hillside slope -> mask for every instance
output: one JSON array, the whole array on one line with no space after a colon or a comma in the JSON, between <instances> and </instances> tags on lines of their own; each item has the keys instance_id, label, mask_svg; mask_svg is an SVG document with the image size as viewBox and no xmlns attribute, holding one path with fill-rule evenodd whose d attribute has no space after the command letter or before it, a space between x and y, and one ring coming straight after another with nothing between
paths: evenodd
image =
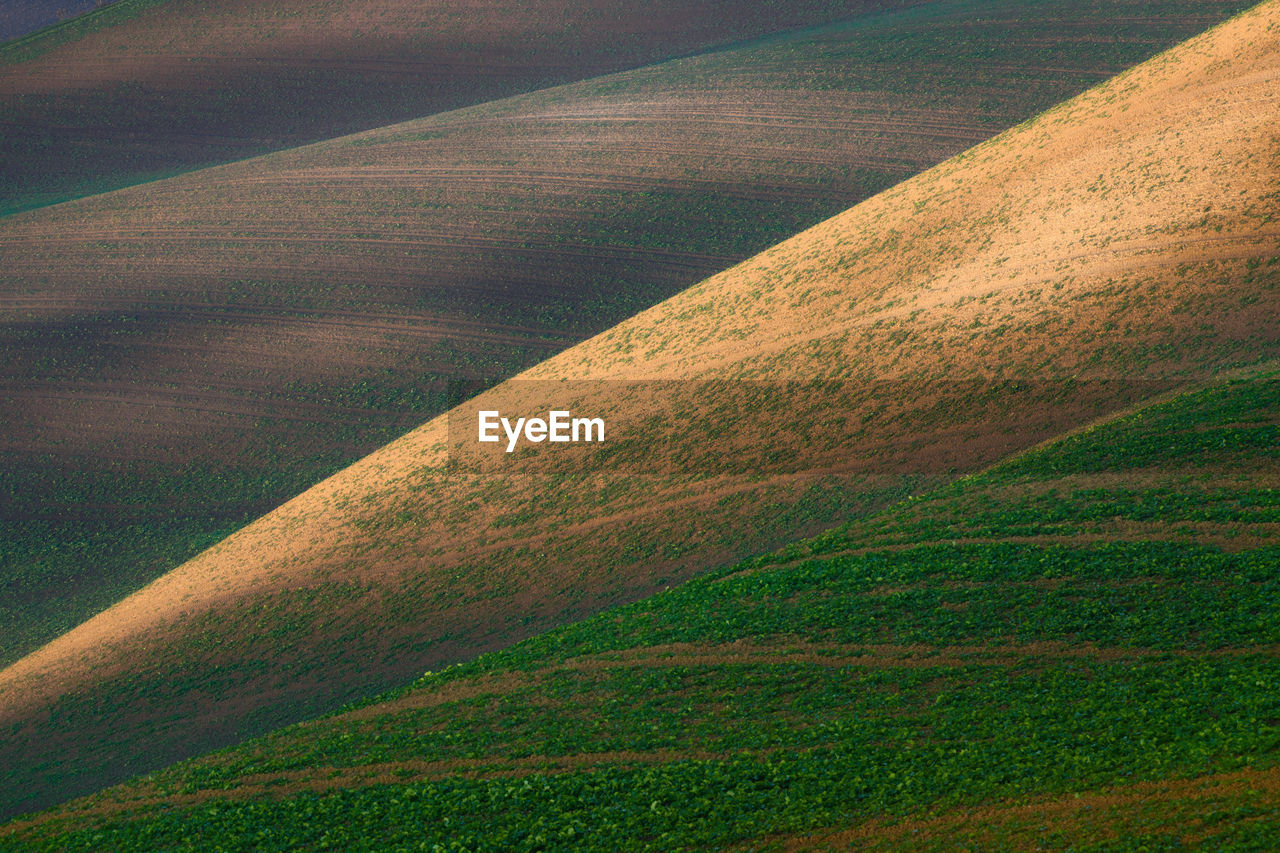
<instances>
[{"instance_id":1,"label":"hillside slope","mask_svg":"<svg viewBox=\"0 0 1280 853\"><path fill-rule=\"evenodd\" d=\"M467 389L450 382L503 379L1105 78L1244 4L1196 2L949 0L834 25L399 125L0 220L0 580L11 593L0 604L0 665L10 663L327 476L450 407Z\"/></svg>"},{"instance_id":2,"label":"hillside slope","mask_svg":"<svg viewBox=\"0 0 1280 853\"><path fill-rule=\"evenodd\" d=\"M308 0L124 0L0 48L0 213L133 184L165 174L237 159L662 60L737 41L903 4L898 0L791 0L782 4L745 0L656 0L643 6L598 0L537 0L525 3L391 0L347 0L319 3Z\"/></svg>"},{"instance_id":3,"label":"hillside slope","mask_svg":"<svg viewBox=\"0 0 1280 853\"><path fill-rule=\"evenodd\" d=\"M466 850L619 849L957 849L957 845L1022 849L1137 849L1264 849L1280 830L1280 383L1271 371L1219 382L1059 440L853 525L422 679L387 696L164 771L0 829L0 849L154 848L389 849L400 843Z\"/></svg>"},{"instance_id":4,"label":"hillside slope","mask_svg":"<svg viewBox=\"0 0 1280 853\"><path fill-rule=\"evenodd\" d=\"M1001 457L1165 389L1280 354L1280 246L1276 108L1280 93L1280 2L1270 2L627 321L422 427L324 482L0 674L0 720L11 734L0 750L9 810L32 807L306 715L435 665L468 657L683 578ZM614 437L604 448L541 445L512 455L465 444L483 407L525 415L562 407L607 418Z\"/></svg>"}]
</instances>

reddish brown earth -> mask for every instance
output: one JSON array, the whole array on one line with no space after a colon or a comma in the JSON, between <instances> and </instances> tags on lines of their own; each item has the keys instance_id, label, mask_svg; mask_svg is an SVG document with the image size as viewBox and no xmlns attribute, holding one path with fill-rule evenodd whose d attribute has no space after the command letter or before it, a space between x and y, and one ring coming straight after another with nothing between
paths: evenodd
<instances>
[{"instance_id":1,"label":"reddish brown earth","mask_svg":"<svg viewBox=\"0 0 1280 853\"><path fill-rule=\"evenodd\" d=\"M163 173L226 161L645 64L736 41L906 3L902 0L766 3L755 0L719 0L713 3L664 0L639 5L593 0L544 0L516 4L486 0L423 3L410 0L359 0L337 3L286 0L264 4L245 0L127 2L7 47L0 57L0 210L126 185Z\"/></svg>"}]
</instances>

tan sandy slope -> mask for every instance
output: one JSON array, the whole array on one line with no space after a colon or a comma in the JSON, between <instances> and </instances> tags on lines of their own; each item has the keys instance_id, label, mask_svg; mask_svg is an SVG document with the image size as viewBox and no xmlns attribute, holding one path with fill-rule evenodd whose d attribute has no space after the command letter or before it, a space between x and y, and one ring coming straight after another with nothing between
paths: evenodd
<instances>
[{"instance_id":1,"label":"tan sandy slope","mask_svg":"<svg viewBox=\"0 0 1280 853\"><path fill-rule=\"evenodd\" d=\"M107 775L143 749L127 739L130 728L146 721L148 745L198 741L203 732L310 694L368 689L394 674L473 654L612 601L635 597L733 554L762 524L819 486L868 495L978 466L1152 392L1280 352L1280 2L1271 2L675 297L531 370L520 381L493 390L450 420L439 418L328 480L0 674L0 722L16 725L3 759L10 767L76 753L78 773ZM524 414L559 405L608 416L618 440L613 455L588 447L447 457L474 422L472 410L490 406ZM741 379L808 379L817 375L841 381L753 410ZM736 470L715 458L717 433L699 426L718 406L747 426L723 440L739 443ZM218 690L198 690L201 672L220 666ZM666 385L624 385L604 379L702 380ZM785 521L778 539L820 518ZM43 714L62 695L56 723ZM832 418L832 430L814 428L818 416Z\"/></svg>"}]
</instances>

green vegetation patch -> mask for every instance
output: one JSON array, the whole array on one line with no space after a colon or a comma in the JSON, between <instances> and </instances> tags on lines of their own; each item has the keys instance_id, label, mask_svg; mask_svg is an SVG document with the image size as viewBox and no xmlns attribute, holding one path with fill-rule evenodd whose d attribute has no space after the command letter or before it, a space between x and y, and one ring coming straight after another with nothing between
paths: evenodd
<instances>
[{"instance_id":1,"label":"green vegetation patch","mask_svg":"<svg viewBox=\"0 0 1280 853\"><path fill-rule=\"evenodd\" d=\"M874 516L861 529L891 528L918 543L856 549L858 525L710 575L419 679L406 687L157 773L62 808L25 830L13 824L0 849L253 847L259 849L690 849L882 823L886 845L902 821L997 803L1041 801L1150 782L1170 785L1215 774L1275 772L1280 746L1280 555L1271 478L1280 379L1265 374L1191 392L1075 434ZM249 633L293 643L315 628L295 606L307 597L326 597L326 612L367 612L369 591L336 582L238 615ZM1050 519L1138 518L1167 524L1164 539L1001 541L1000 530L1026 531L1039 514ZM1241 791L1216 824L1195 823L1196 838L1248 850L1279 824L1267 797ZM1191 789L1166 795L1153 823L1126 824L1119 838L1170 846L1191 837L1158 817L1190 807ZM993 541L937 541L928 515L983 506ZM253 663L196 629L178 654L212 654L206 687ZM1174 535L1187 517L1238 527L1251 547L1223 548ZM140 684L102 702L145 703L165 688ZM1060 837L1108 844L1107 831L1064 827ZM1048 485L1102 475L1108 486L1055 491ZM1016 820L1000 829L1011 839L1023 831Z\"/></svg>"},{"instance_id":2,"label":"green vegetation patch","mask_svg":"<svg viewBox=\"0 0 1280 853\"><path fill-rule=\"evenodd\" d=\"M1104 784L1237 769L1280 746L1280 703L1273 657L1253 656L1210 660L1177 660L1147 665L1085 663L1024 672L978 669L939 686L937 672L902 678L904 699L878 703L887 679L831 678L828 692L810 693L805 678L761 680L758 670L739 673L746 688L757 688L766 701L764 731L736 739L728 757L650 760L637 742L631 759L587 771L483 779L447 778L298 794L288 783L253 800L239 799L231 783L228 799L96 823L90 828L44 838L60 849L231 848L538 850L565 844L577 849L686 849L779 832L791 832L1002 798L1084 790ZM665 727L670 735L651 738L655 744L697 743L712 724L708 714L664 707L647 698L683 674L676 672L631 682L631 703L617 715L639 729ZM769 720L768 687L794 697L786 727ZM514 707L506 718L518 725L524 708ZM316 739L316 748L340 746L339 741ZM579 749L596 745L582 732Z\"/></svg>"},{"instance_id":3,"label":"green vegetation patch","mask_svg":"<svg viewBox=\"0 0 1280 853\"><path fill-rule=\"evenodd\" d=\"M1259 375L1216 383L1088 428L1025 453L865 521L858 521L760 559L762 565L867 547L965 539L1020 536L1069 537L1098 531L1113 539L1124 537L1113 521L1154 522L1162 539L1177 534L1179 523L1207 522L1219 526L1223 539L1247 539L1256 524L1276 524L1280 510L1280 377L1265 371Z\"/></svg>"}]
</instances>

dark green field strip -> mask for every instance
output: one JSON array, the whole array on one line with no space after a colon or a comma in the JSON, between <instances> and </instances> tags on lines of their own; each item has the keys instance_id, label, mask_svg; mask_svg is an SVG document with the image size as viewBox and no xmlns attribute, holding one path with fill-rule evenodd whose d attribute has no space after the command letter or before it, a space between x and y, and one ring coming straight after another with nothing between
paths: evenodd
<instances>
[{"instance_id":1,"label":"dark green field strip","mask_svg":"<svg viewBox=\"0 0 1280 853\"><path fill-rule=\"evenodd\" d=\"M1027 479L1050 480L1054 475L1125 471L1167 465L1209 465L1234 462L1240 454L1267 461L1280 458L1280 376L1265 374L1218 383L1201 390L1180 394L1167 402L1145 407L1141 411L1080 432L1020 456L968 480L975 484L1004 483Z\"/></svg>"},{"instance_id":2,"label":"dark green field strip","mask_svg":"<svg viewBox=\"0 0 1280 853\"><path fill-rule=\"evenodd\" d=\"M916 818L867 822L848 829L758 839L732 849L768 851L830 850L878 850L951 851L962 849L1109 851L1205 849L1269 853L1280 830L1280 766L1219 774L1132 784L1055 798L1013 799L985 807L935 812Z\"/></svg>"},{"instance_id":3,"label":"dark green field strip","mask_svg":"<svg viewBox=\"0 0 1280 853\"><path fill-rule=\"evenodd\" d=\"M1280 548L1235 553L1170 543L1108 543L1094 548L996 544L944 545L811 561L780 569L697 579L671 591L519 645L462 667L533 667L542 659L679 642L727 643L744 636L787 635L814 642L955 645L1063 641L1167 650L1220 648L1280 642L1280 579L1276 571Z\"/></svg>"},{"instance_id":4,"label":"dark green field strip","mask_svg":"<svg viewBox=\"0 0 1280 853\"><path fill-rule=\"evenodd\" d=\"M395 768L418 777L445 777L474 764L495 766L600 755L771 752L778 749L812 749L849 741L890 743L928 731L932 740L962 739L960 726L947 731L934 715L946 702L973 703L996 684L1028 672L1063 671L1094 681L1100 671L1134 669L1151 678L1168 667L1190 666L1192 662L1173 655L1136 656L1102 663L1097 654L1018 648L1000 651L1001 665L991 666L991 656L971 649L972 663L960 666L921 647L914 658L882 658L863 648L865 663L692 663L679 660L639 667L622 664L601 669L549 668L519 689L478 688L467 698L414 708L392 706L375 716L342 716L264 738L242 748L148 778L135 793L158 799L210 790L230 792L244 784L259 792L307 779L325 788L324 778L349 779L366 767ZM1263 662L1275 652L1226 656Z\"/></svg>"},{"instance_id":5,"label":"dark green field strip","mask_svg":"<svg viewBox=\"0 0 1280 853\"><path fill-rule=\"evenodd\" d=\"M1012 498L1007 495L971 489L962 499L918 504L881 530L875 545L908 544L913 542L1020 537L1061 538L1090 535L1113 538L1133 533L1122 522L1150 522L1153 537L1186 539L1185 523L1194 523L1195 535L1202 535L1216 527L1225 538L1259 535L1275 541L1280 530L1251 531L1248 525L1280 523L1280 489L1235 490L1194 485L1180 489L1078 489L1060 493L1053 489L1034 497Z\"/></svg>"},{"instance_id":6,"label":"dark green field strip","mask_svg":"<svg viewBox=\"0 0 1280 853\"><path fill-rule=\"evenodd\" d=\"M918 713L933 700L938 682L962 683L972 672L951 672L943 668L874 672L806 664L694 666L675 664L653 667L617 667L602 671L552 670L538 675L538 683L522 690L500 691L421 709L400 711L366 720L311 728L305 735L270 737L250 748L179 775L163 774L149 785L152 795L234 789L245 776L265 777L318 766L359 769L361 765L428 760L435 762L569 757L599 753L724 752L769 750L786 745L817 745L829 742L836 729L803 731L811 722L800 722L830 703L840 703L852 718L866 718L869 736L889 736L876 715Z\"/></svg>"},{"instance_id":7,"label":"dark green field strip","mask_svg":"<svg viewBox=\"0 0 1280 853\"><path fill-rule=\"evenodd\" d=\"M1085 791L1111 784L1227 771L1273 761L1280 738L1280 710L1273 657L1174 661L1151 665L1082 664L1029 673L971 672L961 685L933 685L925 702L911 700L923 691L910 679L884 704L887 685L842 679L820 695L798 694L780 748L755 756L748 740L740 758L693 760L518 778L413 781L317 793L289 793L252 802L230 797L173 809L151 808L145 814L88 821L92 826L57 835L57 822L8 846L115 849L211 847L393 849L544 849L560 845L588 849L681 849L785 832L1017 796ZM650 689L677 685L641 680L621 683L639 701L635 707L611 709L610 718L652 731L653 743L678 741L687 715L713 731L707 716L644 700ZM516 725L531 710L517 705L508 721ZM775 695L793 695L790 679L781 680ZM587 749L593 734L585 730L574 732ZM766 733L753 736L756 744L771 743L766 716ZM833 700L854 700L847 711Z\"/></svg>"},{"instance_id":8,"label":"dark green field strip","mask_svg":"<svg viewBox=\"0 0 1280 853\"><path fill-rule=\"evenodd\" d=\"M1280 465L1280 378L1265 371L1261 375L1217 383L1065 437L935 491L915 497L885 514L851 524L759 560L761 565L869 547L974 538L1059 537L1098 533L1124 539L1126 531L1114 522L1153 522L1164 528L1164 537L1178 537L1179 522L1221 524L1224 537L1259 537L1265 542L1280 542L1274 530L1250 531L1250 525L1277 523L1280 496L1275 484ZM1113 475L1112 485L1081 488L1081 480L1097 474Z\"/></svg>"},{"instance_id":9,"label":"dark green field strip","mask_svg":"<svg viewBox=\"0 0 1280 853\"><path fill-rule=\"evenodd\" d=\"M998 682L1030 672L1154 672L1250 659L1265 669L1280 638L1276 551L1230 554L1163 543L1083 549L985 546L945 547L813 561L805 566L693 583L441 673L381 701L347 716L299 726L146 783L165 794L235 787L240 777L277 774L286 786L292 774L320 765L340 775L363 764L430 761L508 760L616 751L812 748L851 726L873 739L892 736L875 728L882 714L907 720L925 712L949 691L977 696ZM698 664L680 649L636 667L630 657L675 643L722 644L703 653L732 659L736 641L746 639L794 662ZM147 703L145 684L121 685L120 702ZM911 647L911 659L879 657L886 642ZM474 692L464 699L434 702L431 693L463 688ZM812 663L808 642L822 643L826 662ZM831 716L835 708L847 709L853 721L840 722ZM218 691L217 673L209 672L206 689ZM1206 658L1185 657L1197 648Z\"/></svg>"}]
</instances>

